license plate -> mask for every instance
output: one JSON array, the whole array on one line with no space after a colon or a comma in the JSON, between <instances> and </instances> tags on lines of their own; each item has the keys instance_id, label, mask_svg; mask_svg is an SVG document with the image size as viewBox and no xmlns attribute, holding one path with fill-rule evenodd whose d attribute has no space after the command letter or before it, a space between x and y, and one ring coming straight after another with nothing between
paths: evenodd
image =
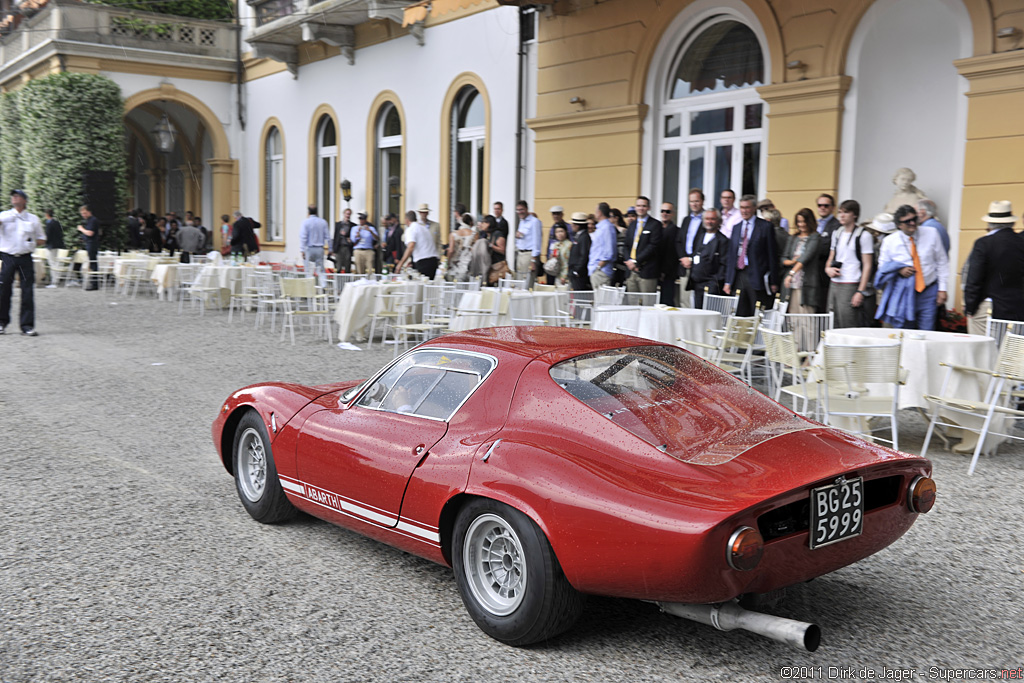
<instances>
[{"instance_id":1,"label":"license plate","mask_svg":"<svg viewBox=\"0 0 1024 683\"><path fill-rule=\"evenodd\" d=\"M814 549L862 534L864 511L863 478L850 479L840 478L833 484L816 488L811 491L809 548Z\"/></svg>"}]
</instances>

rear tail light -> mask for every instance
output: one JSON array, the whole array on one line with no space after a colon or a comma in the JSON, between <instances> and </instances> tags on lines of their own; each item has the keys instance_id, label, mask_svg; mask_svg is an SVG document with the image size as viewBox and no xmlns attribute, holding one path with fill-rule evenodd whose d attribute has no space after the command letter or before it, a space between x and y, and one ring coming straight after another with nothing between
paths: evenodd
<instances>
[{"instance_id":1,"label":"rear tail light","mask_svg":"<svg viewBox=\"0 0 1024 683\"><path fill-rule=\"evenodd\" d=\"M763 555L764 543L762 536L756 529L749 527L741 527L734 532L728 541L727 554L727 559L729 566L738 571L746 571L754 569L759 563Z\"/></svg>"},{"instance_id":2,"label":"rear tail light","mask_svg":"<svg viewBox=\"0 0 1024 683\"><path fill-rule=\"evenodd\" d=\"M934 481L930 478L922 476L918 476L912 481L908 490L908 504L910 509L915 512L922 513L927 513L934 505L936 494L936 486Z\"/></svg>"}]
</instances>

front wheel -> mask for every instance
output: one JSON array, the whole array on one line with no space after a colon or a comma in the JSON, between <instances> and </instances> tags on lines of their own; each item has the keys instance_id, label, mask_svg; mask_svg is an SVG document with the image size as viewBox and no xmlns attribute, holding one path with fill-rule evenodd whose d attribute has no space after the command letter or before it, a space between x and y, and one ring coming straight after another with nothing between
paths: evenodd
<instances>
[{"instance_id":1,"label":"front wheel","mask_svg":"<svg viewBox=\"0 0 1024 683\"><path fill-rule=\"evenodd\" d=\"M460 510L455 526L453 549L453 565L457 584L467 611L481 629L493 638L510 645L521 646L552 638L570 628L582 612L585 598L569 584L547 539L534 522L521 512L496 501L478 498Z\"/></svg>"},{"instance_id":2,"label":"front wheel","mask_svg":"<svg viewBox=\"0 0 1024 683\"><path fill-rule=\"evenodd\" d=\"M294 517L297 511L287 498L280 484L273 458L270 442L265 426L257 413L251 409L241 419L234 435L233 445L235 481L240 500L250 515L259 522L269 524L285 521Z\"/></svg>"}]
</instances>

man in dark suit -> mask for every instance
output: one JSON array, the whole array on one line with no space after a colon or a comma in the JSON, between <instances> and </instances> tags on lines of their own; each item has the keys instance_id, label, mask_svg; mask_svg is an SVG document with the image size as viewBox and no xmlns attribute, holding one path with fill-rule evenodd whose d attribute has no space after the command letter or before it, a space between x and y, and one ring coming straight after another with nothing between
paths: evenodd
<instances>
[{"instance_id":1,"label":"man in dark suit","mask_svg":"<svg viewBox=\"0 0 1024 683\"><path fill-rule=\"evenodd\" d=\"M352 258L352 243L350 237L351 230L354 224L351 220L351 208L346 208L343 213L343 218L335 223L329 258L335 263L335 272L351 272Z\"/></svg>"},{"instance_id":2,"label":"man in dark suit","mask_svg":"<svg viewBox=\"0 0 1024 683\"><path fill-rule=\"evenodd\" d=\"M726 283L723 289L725 294L739 293L739 299L736 316L753 316L759 301L762 310L767 310L773 306L773 296L778 290L778 262L774 231L771 224L755 216L757 199L754 195L744 195L739 202L740 221L735 224L730 241L730 249L727 261Z\"/></svg>"},{"instance_id":3,"label":"man in dark suit","mask_svg":"<svg viewBox=\"0 0 1024 683\"><path fill-rule=\"evenodd\" d=\"M835 209L835 200L833 196L823 192L816 200L817 211L819 216L818 220L817 231L822 237L821 245L831 245L832 234L841 227L838 218L834 215ZM828 291L830 284L830 277L825 273L825 269L828 265L827 259L829 250L826 248L819 251L817 274L820 279L822 296L819 297L821 302L815 312L822 313L827 312Z\"/></svg>"},{"instance_id":4,"label":"man in dark suit","mask_svg":"<svg viewBox=\"0 0 1024 683\"><path fill-rule=\"evenodd\" d=\"M725 280L730 246L730 240L720 232L721 216L717 209L712 208L703 213L701 222L702 226L698 231L693 242L690 273L686 287L693 292L693 308L702 308L705 291L709 294L721 294Z\"/></svg>"},{"instance_id":5,"label":"man in dark suit","mask_svg":"<svg viewBox=\"0 0 1024 683\"><path fill-rule=\"evenodd\" d=\"M509 236L509 223L503 216L503 203L497 200L493 205L493 215L495 219L497 228L507 240Z\"/></svg>"},{"instance_id":6,"label":"man in dark suit","mask_svg":"<svg viewBox=\"0 0 1024 683\"><path fill-rule=\"evenodd\" d=\"M705 197L703 192L698 188L694 188L689 191L688 198L688 209L685 217L681 220L676 239L676 250L678 255L679 271L683 292L681 304L685 306L690 305L690 296L687 292L693 290L688 285L696 235L702 227ZM721 216L719 212L719 229L721 228Z\"/></svg>"},{"instance_id":7,"label":"man in dark suit","mask_svg":"<svg viewBox=\"0 0 1024 683\"><path fill-rule=\"evenodd\" d=\"M975 242L969 258L965 291L965 314L974 317L985 298L992 298L992 318L1007 320L1024 321L1024 238L1012 229L1016 217L1012 215L1012 204L1008 201L997 201L990 204L989 214L981 219L988 223L989 232Z\"/></svg>"},{"instance_id":8,"label":"man in dark suit","mask_svg":"<svg viewBox=\"0 0 1024 683\"><path fill-rule=\"evenodd\" d=\"M677 282L679 275L679 257L676 246L678 227L674 221L674 205L669 202L663 202L660 209L660 219L662 223L662 234L661 279L659 283L660 303L667 306L676 306L677 296Z\"/></svg>"},{"instance_id":9,"label":"man in dark suit","mask_svg":"<svg viewBox=\"0 0 1024 683\"><path fill-rule=\"evenodd\" d=\"M637 198L635 205L637 216L627 227L625 244L626 248L624 257L627 270L626 290L631 292L656 293L661 270L661 253L659 248L662 240L662 223L649 215L650 201L647 197L642 196Z\"/></svg>"},{"instance_id":10,"label":"man in dark suit","mask_svg":"<svg viewBox=\"0 0 1024 683\"><path fill-rule=\"evenodd\" d=\"M571 289L577 291L590 290L591 286L588 273L588 267L591 238L588 229L588 217L586 213L576 212L572 214L571 221L574 232L572 237L573 241L569 256L569 275Z\"/></svg>"}]
</instances>

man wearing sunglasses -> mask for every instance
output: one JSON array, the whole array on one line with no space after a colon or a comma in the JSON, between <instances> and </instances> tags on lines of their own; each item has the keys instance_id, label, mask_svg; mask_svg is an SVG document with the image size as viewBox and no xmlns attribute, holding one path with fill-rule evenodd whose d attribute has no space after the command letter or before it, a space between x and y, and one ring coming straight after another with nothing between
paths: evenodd
<instances>
[{"instance_id":1,"label":"man wearing sunglasses","mask_svg":"<svg viewBox=\"0 0 1024 683\"><path fill-rule=\"evenodd\" d=\"M948 259L938 231L931 226L919 226L916 208L910 205L902 205L895 211L894 220L899 229L882 240L879 258L879 268L876 284L886 287L879 304L878 317L900 329L934 330L937 307L944 305L947 299Z\"/></svg>"}]
</instances>

